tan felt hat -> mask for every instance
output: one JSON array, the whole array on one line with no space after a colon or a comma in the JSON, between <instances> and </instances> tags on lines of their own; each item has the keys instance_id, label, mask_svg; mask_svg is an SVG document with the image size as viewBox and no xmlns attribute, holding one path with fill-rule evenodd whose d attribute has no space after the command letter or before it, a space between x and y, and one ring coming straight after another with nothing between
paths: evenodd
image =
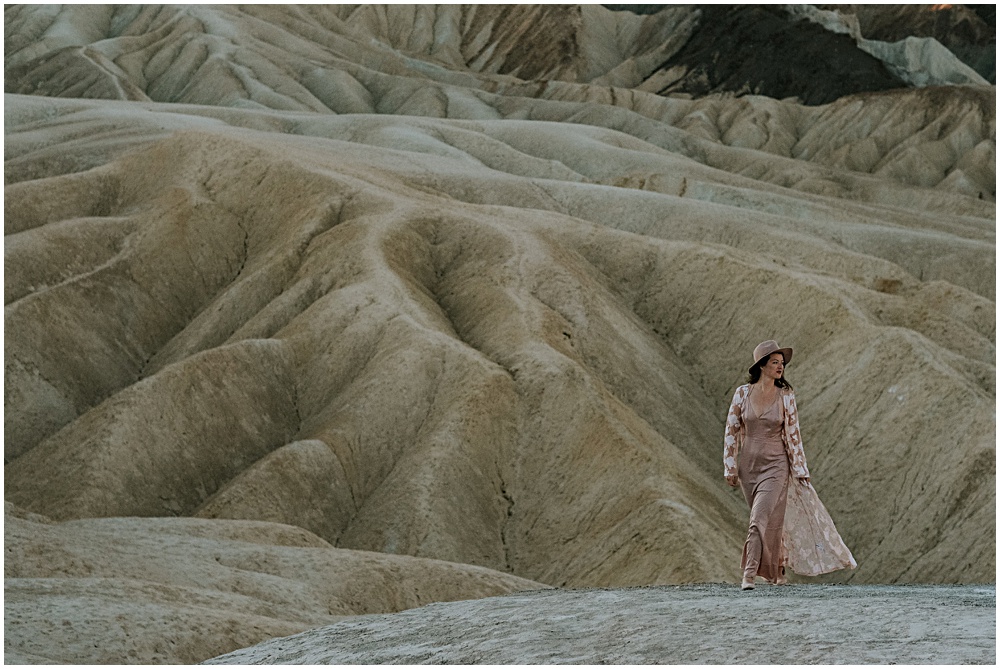
<instances>
[{"instance_id":1,"label":"tan felt hat","mask_svg":"<svg viewBox=\"0 0 1000 669\"><path fill-rule=\"evenodd\" d=\"M793 350L788 347L781 348L775 340L767 340L757 345L754 350L753 354L754 362L751 366L748 371L753 369L761 360L768 357L775 352L780 352L783 356L785 365L789 364L792 357Z\"/></svg>"}]
</instances>

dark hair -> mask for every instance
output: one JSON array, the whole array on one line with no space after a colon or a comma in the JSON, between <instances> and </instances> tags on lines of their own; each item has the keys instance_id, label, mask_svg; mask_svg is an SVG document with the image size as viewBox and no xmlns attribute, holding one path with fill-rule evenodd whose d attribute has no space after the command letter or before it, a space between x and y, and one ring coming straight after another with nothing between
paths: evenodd
<instances>
[{"instance_id":1,"label":"dark hair","mask_svg":"<svg viewBox=\"0 0 1000 669\"><path fill-rule=\"evenodd\" d=\"M754 366L750 368L747 379L747 383L753 384L759 381L761 374L761 368L770 358L770 354L757 362ZM786 380L784 373L782 376L775 381L775 386L782 388L792 389L792 385Z\"/></svg>"}]
</instances>

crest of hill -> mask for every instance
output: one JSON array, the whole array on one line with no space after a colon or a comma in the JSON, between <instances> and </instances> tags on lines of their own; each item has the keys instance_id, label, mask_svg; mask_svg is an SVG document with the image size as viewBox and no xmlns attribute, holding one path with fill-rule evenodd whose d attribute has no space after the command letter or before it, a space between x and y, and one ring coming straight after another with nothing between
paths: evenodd
<instances>
[{"instance_id":1,"label":"crest of hill","mask_svg":"<svg viewBox=\"0 0 1000 669\"><path fill-rule=\"evenodd\" d=\"M705 5L698 8L701 15L696 31L679 51L662 64L649 88L662 95L684 93L697 97L724 92L764 95L779 99L795 97L807 105L825 104L849 94L905 88L907 83L888 70L881 61L860 50L849 36L831 32L809 21L796 18L780 7Z\"/></svg>"},{"instance_id":2,"label":"crest of hill","mask_svg":"<svg viewBox=\"0 0 1000 669\"><path fill-rule=\"evenodd\" d=\"M818 5L818 7L836 12L842 15L856 17L861 31L867 39L889 43L902 42L912 38L932 38L949 50L988 81L995 85L995 5Z\"/></svg>"},{"instance_id":3,"label":"crest of hill","mask_svg":"<svg viewBox=\"0 0 1000 669\"><path fill-rule=\"evenodd\" d=\"M794 158L796 171L804 160L914 185L929 186L990 200L995 197L995 107L992 87L947 88L947 94L899 92L869 105L864 97L845 97L834 107L803 107L750 96L737 103L712 98L696 101L667 99L641 90L660 76L647 77L668 53L711 43L687 38L699 14L680 8L645 18L588 5L581 8L518 6L462 9L458 6L270 7L178 7L14 6L6 9L6 90L40 95L145 100L229 107L343 113L372 113L472 119L525 118L595 124L649 137L675 126L724 144L760 149ZM580 48L573 66L552 62L539 68L579 72L601 61L599 84L557 80L529 81L487 71L522 67L508 58L535 52L513 48L520 33L507 27L490 43L497 16L475 31L486 10L512 12L511 26L526 26L566 12L578 19ZM495 59L475 73L466 62L475 39L487 39ZM655 122L646 130L635 129L641 121L608 106L634 112ZM849 108L860 110L865 122L839 122ZM815 180L784 173L776 181L786 187L793 180L813 184ZM698 149L698 160L712 160L717 152ZM779 22L774 10L747 8L770 18ZM675 150L688 142L672 140L663 147ZM812 26L827 38L847 38ZM618 45L602 51L593 44Z\"/></svg>"},{"instance_id":4,"label":"crest of hill","mask_svg":"<svg viewBox=\"0 0 1000 669\"><path fill-rule=\"evenodd\" d=\"M342 60L369 68L487 90L510 80L584 83L698 97L719 92L742 95L754 92L776 98L796 97L810 105L824 103L849 94L929 83L918 76L929 64L894 56L890 70L882 62L893 49L888 44L862 49L846 37L797 18L799 12L776 7L678 6L643 15L591 5L420 6L182 7L154 6L64 7L11 6L5 9L5 91L16 93L204 103L205 77L225 80L223 91L235 87L252 89L224 96L226 105L248 98L269 108L290 108L281 99L290 95L306 109L321 111L336 96L328 87L349 82L354 73L345 73ZM933 70L948 71L951 54L945 49L933 56ZM953 48L986 48L975 35L975 43L947 44ZM902 42L909 34L888 41Z\"/></svg>"},{"instance_id":5,"label":"crest of hill","mask_svg":"<svg viewBox=\"0 0 1000 669\"><path fill-rule=\"evenodd\" d=\"M995 42L995 9L992 20L980 15L980 8L989 8L991 5L883 5L844 5L817 5L822 8L836 11L843 14L856 16L865 37L886 42L900 41L908 37L932 37L948 48L963 46L985 46Z\"/></svg>"}]
</instances>

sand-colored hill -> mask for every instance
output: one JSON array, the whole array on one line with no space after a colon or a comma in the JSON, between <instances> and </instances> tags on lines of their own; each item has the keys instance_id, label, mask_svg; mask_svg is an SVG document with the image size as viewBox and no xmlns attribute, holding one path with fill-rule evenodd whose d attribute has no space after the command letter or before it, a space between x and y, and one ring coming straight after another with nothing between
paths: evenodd
<instances>
[{"instance_id":1,"label":"sand-colored hill","mask_svg":"<svg viewBox=\"0 0 1000 669\"><path fill-rule=\"evenodd\" d=\"M296 526L325 547L473 565L555 587L735 581L747 515L744 501L721 480L722 419L756 342L773 337L797 350L788 374L797 391L807 455L817 488L860 565L834 578L859 583L992 583L995 570L995 90L988 86L934 87L849 95L816 107L759 96L661 97L637 84L694 29L693 14L682 8L644 17L599 8L93 7L14 6L5 10L5 500L59 523L38 531L39 547L76 527L121 529L149 554L168 521L224 538L261 522ZM64 661L24 645L43 619L77 620L96 598L150 602L146 616L181 603L117 579L113 559L54 610L30 588L7 600L6 618L35 621L6 629L19 653ZM417 584L438 576L412 568L419 597L373 612L486 593L459 583L445 592ZM536 32L547 20L565 24L577 47L553 50ZM287 615L274 613L275 627L250 641L246 620L228 623L242 643L289 632ZM294 550L281 558L298 580L309 562ZM31 577L50 587L61 574L37 562ZM241 595L230 581L212 581L213 598ZM162 587L189 588L177 572L163 572ZM243 556L240 546L219 543L203 550Z\"/></svg>"},{"instance_id":2,"label":"sand-colored hill","mask_svg":"<svg viewBox=\"0 0 1000 669\"><path fill-rule=\"evenodd\" d=\"M33 663L192 663L267 639L329 624L349 616L394 612L434 602L483 597L545 586L487 569L432 560L338 549L302 529L269 523L234 521L224 523L182 518L139 519L135 518L93 519L56 523L5 505L5 663Z\"/></svg>"},{"instance_id":3,"label":"sand-colored hill","mask_svg":"<svg viewBox=\"0 0 1000 669\"><path fill-rule=\"evenodd\" d=\"M139 107L9 96L11 162L25 164L67 144L107 159L92 170L21 181L6 188L8 246L6 477L8 500L55 518L171 514L261 518L301 525L338 545L481 564L552 584L596 585L731 577L743 509L717 477L722 414L746 357L747 342L777 330L802 351L794 371L818 482L863 560L857 577L878 580L990 578L989 562L932 558L992 552L986 537L963 528L990 515L993 371L992 221L974 216L984 202L943 193L941 202L965 202L968 214L955 216L806 193L708 167L620 132L575 125L287 115ZM873 513L868 504L874 489L903 497ZM768 153L717 146L721 150L766 164ZM890 189L928 200L936 192L893 184ZM99 130L114 107L117 129L107 141ZM148 142L121 153L116 136ZM863 194L864 177L843 173ZM922 514L911 505L933 495ZM780 298L776 314L763 307Z\"/></svg>"},{"instance_id":4,"label":"sand-colored hill","mask_svg":"<svg viewBox=\"0 0 1000 669\"><path fill-rule=\"evenodd\" d=\"M645 17L598 7L404 7L250 6L210 7L13 6L6 11L5 91L38 95L150 101L232 107L316 112L393 114L469 119L528 119L597 125L621 131L729 172L749 172L754 179L829 191L843 178L808 168L802 161L869 173L914 185L935 186L989 199L995 198L995 104L991 86L947 87L843 97L831 106L805 107L748 95L739 103L713 98L691 101L657 96L663 81L653 72L665 56L683 47L700 15L678 7ZM479 40L493 39L489 52L536 58L554 78L523 80L502 72L520 70L520 61L505 59L488 68L468 63L460 56L474 21L514 26L495 35L484 27ZM577 57L564 67L520 46L524 30L547 20L546 25L574 27ZM781 154L796 159L776 175L754 166L733 166L738 157L716 151L718 142ZM675 127L714 141L695 144ZM589 68L594 79L576 74Z\"/></svg>"}]
</instances>

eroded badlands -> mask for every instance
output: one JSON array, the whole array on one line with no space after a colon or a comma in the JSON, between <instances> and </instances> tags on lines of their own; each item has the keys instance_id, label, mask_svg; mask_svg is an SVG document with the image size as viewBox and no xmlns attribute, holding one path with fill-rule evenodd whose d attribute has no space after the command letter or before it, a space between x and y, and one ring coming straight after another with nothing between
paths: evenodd
<instances>
[{"instance_id":1,"label":"eroded badlands","mask_svg":"<svg viewBox=\"0 0 1000 669\"><path fill-rule=\"evenodd\" d=\"M682 45L699 18L679 9L643 18L592 7L569 23L576 48L554 52L530 30L548 15L512 14L503 22L451 8L388 11L305 8L22 8L7 9L8 49L5 106L5 649L26 661L195 661L349 616L535 588L736 582L747 511L720 475L725 411L756 343L773 337L797 351L787 376L795 386L813 481L860 566L829 578L852 583L993 583L995 571L995 88L980 84L850 94L822 107L758 96L661 97L638 84ZM65 654L34 642L58 621Z\"/></svg>"}]
</instances>

